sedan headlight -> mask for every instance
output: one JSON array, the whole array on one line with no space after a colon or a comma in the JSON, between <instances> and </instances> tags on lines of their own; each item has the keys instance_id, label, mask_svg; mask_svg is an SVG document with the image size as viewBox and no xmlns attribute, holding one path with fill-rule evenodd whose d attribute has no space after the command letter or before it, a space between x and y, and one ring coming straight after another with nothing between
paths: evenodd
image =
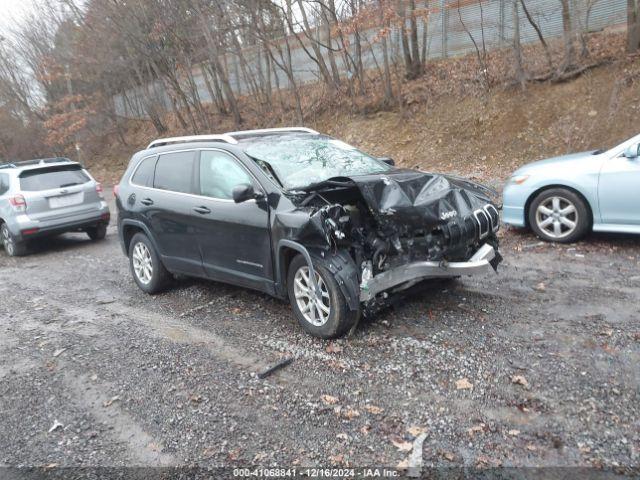
<instances>
[{"instance_id":1,"label":"sedan headlight","mask_svg":"<svg viewBox=\"0 0 640 480\"><path fill-rule=\"evenodd\" d=\"M512 176L509 180L509 183L511 183L519 185L525 182L530 176L531 175L524 174L520 175L516 175Z\"/></svg>"}]
</instances>

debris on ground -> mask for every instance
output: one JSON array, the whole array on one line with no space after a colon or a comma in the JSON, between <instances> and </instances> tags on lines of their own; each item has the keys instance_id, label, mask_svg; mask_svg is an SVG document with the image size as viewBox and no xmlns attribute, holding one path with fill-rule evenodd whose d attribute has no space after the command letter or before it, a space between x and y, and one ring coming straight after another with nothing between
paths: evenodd
<instances>
[{"instance_id":1,"label":"debris on ground","mask_svg":"<svg viewBox=\"0 0 640 480\"><path fill-rule=\"evenodd\" d=\"M456 381L456 389L461 390L469 389L473 389L473 385L467 378L463 378Z\"/></svg>"},{"instance_id":2,"label":"debris on ground","mask_svg":"<svg viewBox=\"0 0 640 480\"><path fill-rule=\"evenodd\" d=\"M48 431L48 433L51 433L59 429L64 427L64 425L56 419L53 424Z\"/></svg>"},{"instance_id":3,"label":"debris on ground","mask_svg":"<svg viewBox=\"0 0 640 480\"><path fill-rule=\"evenodd\" d=\"M279 370L287 366L293 362L294 358L293 357L289 357L280 361L271 367L257 374L257 376L260 380L266 378L274 373Z\"/></svg>"},{"instance_id":4,"label":"debris on ground","mask_svg":"<svg viewBox=\"0 0 640 480\"><path fill-rule=\"evenodd\" d=\"M526 387L530 386L529 385L529 384L525 377L521 375L513 375L511 379L512 383Z\"/></svg>"}]
</instances>

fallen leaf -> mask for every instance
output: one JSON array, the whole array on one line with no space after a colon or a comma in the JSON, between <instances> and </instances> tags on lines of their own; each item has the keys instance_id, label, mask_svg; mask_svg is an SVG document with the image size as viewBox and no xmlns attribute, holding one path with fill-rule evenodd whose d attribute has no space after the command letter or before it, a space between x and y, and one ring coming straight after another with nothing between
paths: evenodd
<instances>
[{"instance_id":1,"label":"fallen leaf","mask_svg":"<svg viewBox=\"0 0 640 480\"><path fill-rule=\"evenodd\" d=\"M463 378L456 381L456 389L460 390L465 389L473 389L473 384L469 382L467 378Z\"/></svg>"},{"instance_id":2,"label":"fallen leaf","mask_svg":"<svg viewBox=\"0 0 640 480\"><path fill-rule=\"evenodd\" d=\"M604 336L611 337L613 333L613 329L606 329L601 332L600 333L601 336Z\"/></svg>"},{"instance_id":3,"label":"fallen leaf","mask_svg":"<svg viewBox=\"0 0 640 480\"><path fill-rule=\"evenodd\" d=\"M453 453L449 452L444 452L443 454L444 458L448 460L448 461L452 461L455 459L455 455Z\"/></svg>"},{"instance_id":4,"label":"fallen leaf","mask_svg":"<svg viewBox=\"0 0 640 480\"><path fill-rule=\"evenodd\" d=\"M546 287L544 283L542 282L541 282L537 284L535 288L536 291L542 292L546 291Z\"/></svg>"},{"instance_id":5,"label":"fallen leaf","mask_svg":"<svg viewBox=\"0 0 640 480\"><path fill-rule=\"evenodd\" d=\"M416 437L424 433L426 433L427 430L425 428L417 426L412 426L407 429L408 433L415 437Z\"/></svg>"},{"instance_id":6,"label":"fallen leaf","mask_svg":"<svg viewBox=\"0 0 640 480\"><path fill-rule=\"evenodd\" d=\"M339 399L338 398L327 394L322 394L321 397L322 402L328 405L332 405L338 403Z\"/></svg>"},{"instance_id":7,"label":"fallen leaf","mask_svg":"<svg viewBox=\"0 0 640 480\"><path fill-rule=\"evenodd\" d=\"M352 419L360 416L360 412L350 407L342 411L342 417L348 420L352 420Z\"/></svg>"},{"instance_id":8,"label":"fallen leaf","mask_svg":"<svg viewBox=\"0 0 640 480\"><path fill-rule=\"evenodd\" d=\"M529 386L528 382L524 376L520 375L513 375L511 379L512 383L524 386L525 387Z\"/></svg>"},{"instance_id":9,"label":"fallen leaf","mask_svg":"<svg viewBox=\"0 0 640 480\"><path fill-rule=\"evenodd\" d=\"M368 435L372 428L371 425L364 425L364 426L360 428L360 432L364 435Z\"/></svg>"},{"instance_id":10,"label":"fallen leaf","mask_svg":"<svg viewBox=\"0 0 640 480\"><path fill-rule=\"evenodd\" d=\"M396 469L399 470L407 470L409 467L409 458L406 458L400 462L396 465Z\"/></svg>"},{"instance_id":11,"label":"fallen leaf","mask_svg":"<svg viewBox=\"0 0 640 480\"><path fill-rule=\"evenodd\" d=\"M413 447L413 443L403 440L399 438L391 438L392 443L398 450L406 452L411 451Z\"/></svg>"},{"instance_id":12,"label":"fallen leaf","mask_svg":"<svg viewBox=\"0 0 640 480\"><path fill-rule=\"evenodd\" d=\"M343 351L343 347L334 343L335 342L331 342L325 349L327 353L339 353Z\"/></svg>"},{"instance_id":13,"label":"fallen leaf","mask_svg":"<svg viewBox=\"0 0 640 480\"><path fill-rule=\"evenodd\" d=\"M520 433L520 431L516 429L512 429L507 432L509 436L518 436Z\"/></svg>"},{"instance_id":14,"label":"fallen leaf","mask_svg":"<svg viewBox=\"0 0 640 480\"><path fill-rule=\"evenodd\" d=\"M483 432L484 430L485 425L486 424L482 423L481 424L473 426L468 430L468 434L472 436L476 433Z\"/></svg>"},{"instance_id":15,"label":"fallen leaf","mask_svg":"<svg viewBox=\"0 0 640 480\"><path fill-rule=\"evenodd\" d=\"M537 449L538 448L534 445L530 444L526 446L527 450L532 451L536 451Z\"/></svg>"},{"instance_id":16,"label":"fallen leaf","mask_svg":"<svg viewBox=\"0 0 640 480\"><path fill-rule=\"evenodd\" d=\"M340 433L336 435L336 439L337 438L344 441L348 441L349 438L347 434L345 433Z\"/></svg>"},{"instance_id":17,"label":"fallen leaf","mask_svg":"<svg viewBox=\"0 0 640 480\"><path fill-rule=\"evenodd\" d=\"M193 403L197 404L202 402L202 398L200 395L194 394L190 396L190 401Z\"/></svg>"},{"instance_id":18,"label":"fallen leaf","mask_svg":"<svg viewBox=\"0 0 640 480\"><path fill-rule=\"evenodd\" d=\"M344 463L344 457L342 454L338 454L336 455L331 455L329 456L329 460L332 465L335 465Z\"/></svg>"},{"instance_id":19,"label":"fallen leaf","mask_svg":"<svg viewBox=\"0 0 640 480\"><path fill-rule=\"evenodd\" d=\"M377 415L382 413L383 411L384 410L380 407L372 405L366 405L364 408L366 411L372 414Z\"/></svg>"},{"instance_id":20,"label":"fallen leaf","mask_svg":"<svg viewBox=\"0 0 640 480\"><path fill-rule=\"evenodd\" d=\"M115 402L120 400L120 397L116 395L110 399L102 403L104 407L108 407L110 406Z\"/></svg>"}]
</instances>

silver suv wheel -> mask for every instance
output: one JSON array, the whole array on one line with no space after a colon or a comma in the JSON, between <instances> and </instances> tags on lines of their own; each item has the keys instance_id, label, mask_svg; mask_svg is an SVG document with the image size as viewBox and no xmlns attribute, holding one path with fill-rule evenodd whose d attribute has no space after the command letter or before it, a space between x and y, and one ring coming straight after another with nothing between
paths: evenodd
<instances>
[{"instance_id":1,"label":"silver suv wheel","mask_svg":"<svg viewBox=\"0 0 640 480\"><path fill-rule=\"evenodd\" d=\"M0 230L0 234L2 243L8 255L13 256L15 252L15 247L14 243L7 226L3 224Z\"/></svg>"},{"instance_id":2,"label":"silver suv wheel","mask_svg":"<svg viewBox=\"0 0 640 480\"><path fill-rule=\"evenodd\" d=\"M135 244L132 257L134 273L140 282L146 285L150 283L153 276L153 263L149 249L144 243L140 242Z\"/></svg>"},{"instance_id":3,"label":"silver suv wheel","mask_svg":"<svg viewBox=\"0 0 640 480\"><path fill-rule=\"evenodd\" d=\"M309 268L305 265L300 267L295 273L293 286L296 303L299 309L306 321L315 326L323 326L328 320L331 312L330 301L330 296L326 284L318 272L315 272L316 280L320 290L320 296L317 295L313 288L310 278Z\"/></svg>"}]
</instances>

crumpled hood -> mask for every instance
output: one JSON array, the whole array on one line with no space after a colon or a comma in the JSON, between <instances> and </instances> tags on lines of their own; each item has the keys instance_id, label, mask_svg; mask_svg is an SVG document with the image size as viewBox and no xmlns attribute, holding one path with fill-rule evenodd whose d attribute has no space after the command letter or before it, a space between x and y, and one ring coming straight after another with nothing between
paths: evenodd
<instances>
[{"instance_id":1,"label":"crumpled hood","mask_svg":"<svg viewBox=\"0 0 640 480\"><path fill-rule=\"evenodd\" d=\"M360 190L362 197L378 220L390 217L395 225L406 224L414 228L434 228L439 224L450 222L457 218L462 219L471 215L477 210L492 202L489 195L491 191L482 186L466 180L442 175L402 169L398 169L379 174L348 177Z\"/></svg>"}]
</instances>

